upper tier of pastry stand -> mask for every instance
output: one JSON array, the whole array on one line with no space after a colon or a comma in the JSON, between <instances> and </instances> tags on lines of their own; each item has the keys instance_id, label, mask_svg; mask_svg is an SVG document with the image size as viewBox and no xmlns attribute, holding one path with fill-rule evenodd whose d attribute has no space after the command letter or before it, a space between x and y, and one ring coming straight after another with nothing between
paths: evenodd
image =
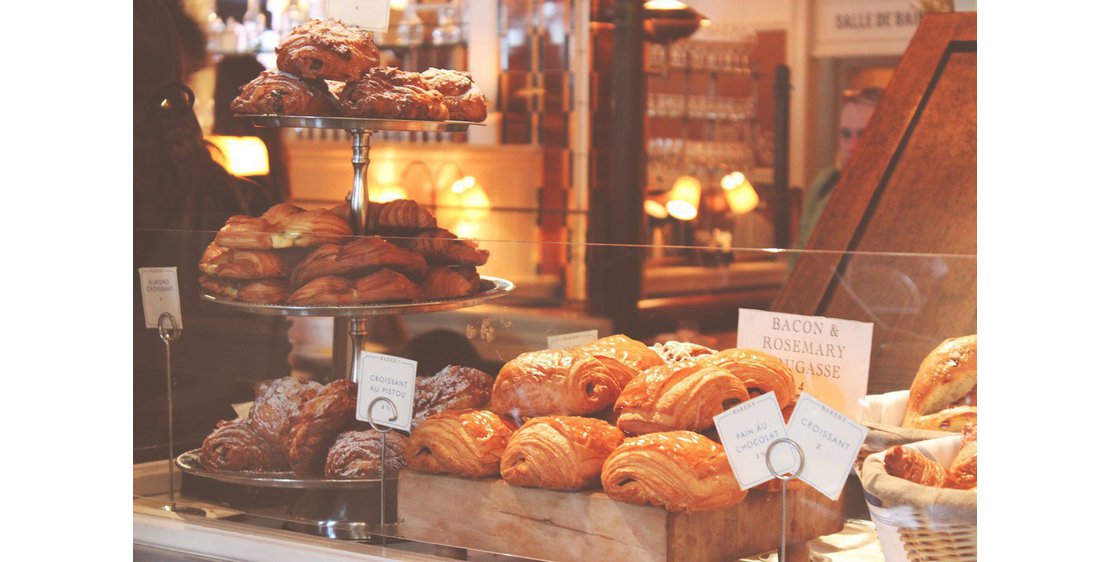
<instances>
[{"instance_id":1,"label":"upper tier of pastry stand","mask_svg":"<svg viewBox=\"0 0 1110 562\"><path fill-rule=\"evenodd\" d=\"M352 165L354 169L354 177L350 201L352 230L357 235L365 234L369 201L367 169L369 165L369 137L374 131L428 132L456 133L465 131L471 126L484 126L484 124L459 121L438 121L403 119L385 119L315 116L300 116L257 114L236 114L236 118L247 120L257 127L335 129L346 130L352 137Z\"/></svg>"}]
</instances>

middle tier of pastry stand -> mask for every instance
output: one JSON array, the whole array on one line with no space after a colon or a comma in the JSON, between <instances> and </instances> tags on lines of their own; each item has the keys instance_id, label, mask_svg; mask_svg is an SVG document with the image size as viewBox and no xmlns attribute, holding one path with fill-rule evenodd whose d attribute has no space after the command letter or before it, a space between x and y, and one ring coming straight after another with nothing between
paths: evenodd
<instances>
[{"instance_id":1,"label":"middle tier of pastry stand","mask_svg":"<svg viewBox=\"0 0 1110 562\"><path fill-rule=\"evenodd\" d=\"M295 529L338 538L370 539L374 534L369 523L381 524L381 535L385 536L389 512L396 513L396 478L358 479L300 478L286 472L265 472L245 473L207 470L200 461L198 449L178 455L177 466L188 473L230 484L274 488L289 488L305 490L305 496L288 509L287 518ZM363 348L370 317L446 311L474 306L510 293L516 286L510 281L496 277L482 276L477 294L457 298L407 303L325 306L310 306L275 304L258 304L229 300L205 293L201 293L201 299L247 313L283 316L328 317L347 320L350 349L342 352L349 357L349 379L358 383L358 351ZM468 127L482 124L456 121L433 121L310 116L240 115L236 118L247 120L258 127L340 129L351 135L354 176L350 200L352 230L356 236L367 234L369 139L374 131L398 131L452 133L465 132Z\"/></svg>"}]
</instances>

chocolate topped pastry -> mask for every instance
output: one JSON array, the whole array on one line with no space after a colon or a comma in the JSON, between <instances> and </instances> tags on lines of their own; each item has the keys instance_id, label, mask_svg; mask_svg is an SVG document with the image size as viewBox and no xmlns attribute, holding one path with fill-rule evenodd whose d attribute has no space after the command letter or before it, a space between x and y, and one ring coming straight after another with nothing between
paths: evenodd
<instances>
[{"instance_id":1,"label":"chocolate topped pastry","mask_svg":"<svg viewBox=\"0 0 1110 562\"><path fill-rule=\"evenodd\" d=\"M397 119L447 120L449 113L442 94L430 88L417 73L404 71L391 67L372 69L356 80L348 83L342 92L341 103L342 115L346 117Z\"/></svg>"},{"instance_id":2,"label":"chocolate topped pastry","mask_svg":"<svg viewBox=\"0 0 1110 562\"><path fill-rule=\"evenodd\" d=\"M329 116L338 114L338 100L329 90L327 85L321 80L304 80L294 75L277 70L265 70L252 81L240 87L239 96L232 101L231 106L232 110L238 113L321 116Z\"/></svg>"},{"instance_id":3,"label":"chocolate topped pastry","mask_svg":"<svg viewBox=\"0 0 1110 562\"><path fill-rule=\"evenodd\" d=\"M338 81L351 81L380 64L380 52L373 42L371 31L350 26L333 19L324 20L314 19L298 26L276 47L278 69L308 79L320 78Z\"/></svg>"},{"instance_id":4,"label":"chocolate topped pastry","mask_svg":"<svg viewBox=\"0 0 1110 562\"><path fill-rule=\"evenodd\" d=\"M487 100L469 73L459 71L430 68L420 74L430 88L440 92L444 97L450 120L480 122L484 121L487 115Z\"/></svg>"}]
</instances>

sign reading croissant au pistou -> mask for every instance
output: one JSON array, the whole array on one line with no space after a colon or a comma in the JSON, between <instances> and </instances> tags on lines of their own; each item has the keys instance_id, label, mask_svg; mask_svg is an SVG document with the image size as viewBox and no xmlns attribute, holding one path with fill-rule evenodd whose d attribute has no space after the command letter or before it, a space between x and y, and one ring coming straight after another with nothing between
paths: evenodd
<instances>
[{"instance_id":1,"label":"sign reading croissant au pistou","mask_svg":"<svg viewBox=\"0 0 1110 562\"><path fill-rule=\"evenodd\" d=\"M745 309L739 309L737 335L737 348L753 348L778 357L794 370L803 389L827 405L857 421L861 420L868 382L873 323Z\"/></svg>"},{"instance_id":2,"label":"sign reading croissant au pistou","mask_svg":"<svg viewBox=\"0 0 1110 562\"><path fill-rule=\"evenodd\" d=\"M356 409L356 419L378 425L407 431L411 430L417 367L417 361L372 352L360 351L358 367L358 391Z\"/></svg>"}]
</instances>

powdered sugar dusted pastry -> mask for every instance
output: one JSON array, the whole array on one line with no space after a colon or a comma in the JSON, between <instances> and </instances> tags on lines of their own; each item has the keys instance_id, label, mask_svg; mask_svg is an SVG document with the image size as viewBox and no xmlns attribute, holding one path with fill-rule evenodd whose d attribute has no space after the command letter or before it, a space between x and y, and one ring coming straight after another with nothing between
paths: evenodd
<instances>
[{"instance_id":1,"label":"powdered sugar dusted pastry","mask_svg":"<svg viewBox=\"0 0 1110 562\"><path fill-rule=\"evenodd\" d=\"M404 451L408 438L397 432L382 433L372 429L364 431L349 431L340 434L329 450L325 465L325 477L332 478L367 479L380 478L383 474L381 459L381 450L383 439L386 447L384 477L395 477L404 465Z\"/></svg>"},{"instance_id":2,"label":"powdered sugar dusted pastry","mask_svg":"<svg viewBox=\"0 0 1110 562\"><path fill-rule=\"evenodd\" d=\"M478 369L450 364L434 375L418 378L415 389L413 426L415 427L434 414L450 410L478 409L484 407L489 403L494 377Z\"/></svg>"},{"instance_id":3,"label":"powdered sugar dusted pastry","mask_svg":"<svg viewBox=\"0 0 1110 562\"><path fill-rule=\"evenodd\" d=\"M315 381L302 381L290 376L262 382L256 386L256 397L247 418L248 422L255 431L268 441L278 447L282 445L282 437L303 402L314 396L324 387Z\"/></svg>"},{"instance_id":4,"label":"powdered sugar dusted pastry","mask_svg":"<svg viewBox=\"0 0 1110 562\"><path fill-rule=\"evenodd\" d=\"M340 101L343 115L347 117L393 119L446 120L449 114L442 94L429 88L419 74L391 67L371 69L361 76L348 82L343 91Z\"/></svg>"},{"instance_id":5,"label":"powdered sugar dusted pastry","mask_svg":"<svg viewBox=\"0 0 1110 562\"><path fill-rule=\"evenodd\" d=\"M357 394L357 385L349 380L337 380L328 384L314 396L301 404L282 437L284 451L295 474L305 476L322 474L328 451L340 433L351 428L356 420L355 413Z\"/></svg>"},{"instance_id":6,"label":"powdered sugar dusted pastry","mask_svg":"<svg viewBox=\"0 0 1110 562\"><path fill-rule=\"evenodd\" d=\"M265 440L247 424L246 420L220 421L215 429L204 441L201 448L201 459L204 466L211 470L245 470L254 471L280 469L287 466L285 457L281 450Z\"/></svg>"},{"instance_id":7,"label":"powdered sugar dusted pastry","mask_svg":"<svg viewBox=\"0 0 1110 562\"><path fill-rule=\"evenodd\" d=\"M700 356L714 354L716 350L694 343L671 340L664 343L657 343L651 346L651 349L657 353L666 363L673 363L692 360Z\"/></svg>"},{"instance_id":8,"label":"powdered sugar dusted pastry","mask_svg":"<svg viewBox=\"0 0 1110 562\"><path fill-rule=\"evenodd\" d=\"M262 71L258 77L239 88L239 95L231 103L231 109L238 113L307 116L330 116L337 115L339 111L339 102L322 80L306 80L294 75L274 69Z\"/></svg>"},{"instance_id":9,"label":"powdered sugar dusted pastry","mask_svg":"<svg viewBox=\"0 0 1110 562\"><path fill-rule=\"evenodd\" d=\"M420 74L430 88L442 94L451 120L478 122L485 121L487 114L487 100L469 73L460 71L431 68Z\"/></svg>"}]
</instances>

